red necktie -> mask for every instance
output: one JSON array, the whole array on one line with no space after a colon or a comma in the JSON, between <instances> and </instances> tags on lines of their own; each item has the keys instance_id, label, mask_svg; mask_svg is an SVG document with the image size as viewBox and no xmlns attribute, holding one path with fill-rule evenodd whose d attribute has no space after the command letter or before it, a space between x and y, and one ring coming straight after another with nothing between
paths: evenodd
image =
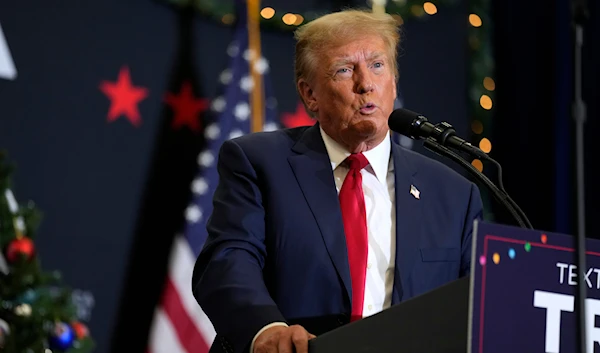
<instances>
[{"instance_id":1,"label":"red necktie","mask_svg":"<svg viewBox=\"0 0 600 353\"><path fill-rule=\"evenodd\" d=\"M341 209L345 232L352 287L352 304L351 321L355 321L362 318L365 286L368 244L366 213L364 197L362 186L362 179L361 170L369 163L363 153L351 154L345 161L349 169L339 194Z\"/></svg>"}]
</instances>

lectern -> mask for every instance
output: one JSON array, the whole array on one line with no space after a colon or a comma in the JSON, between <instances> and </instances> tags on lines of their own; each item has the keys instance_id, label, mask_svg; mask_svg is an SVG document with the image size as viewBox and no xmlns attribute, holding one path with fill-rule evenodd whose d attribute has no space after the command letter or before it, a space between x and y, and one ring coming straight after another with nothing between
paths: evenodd
<instances>
[{"instance_id":1,"label":"lectern","mask_svg":"<svg viewBox=\"0 0 600 353\"><path fill-rule=\"evenodd\" d=\"M450 283L430 292L403 302L377 314L346 325L317 337L309 342L309 353L377 353L398 352L421 353L466 353L467 349L469 281L467 277Z\"/></svg>"},{"instance_id":2,"label":"lectern","mask_svg":"<svg viewBox=\"0 0 600 353\"><path fill-rule=\"evenodd\" d=\"M400 303L375 315L328 331L309 342L309 353L517 353L543 352L568 353L577 352L576 317L574 303L578 272L574 252L575 238L569 235L505 226L477 221L474 228L472 260L470 276L452 282L422 295ZM586 303L587 346L589 352L600 352L600 240L586 239L586 269L582 284L588 287Z\"/></svg>"}]
</instances>

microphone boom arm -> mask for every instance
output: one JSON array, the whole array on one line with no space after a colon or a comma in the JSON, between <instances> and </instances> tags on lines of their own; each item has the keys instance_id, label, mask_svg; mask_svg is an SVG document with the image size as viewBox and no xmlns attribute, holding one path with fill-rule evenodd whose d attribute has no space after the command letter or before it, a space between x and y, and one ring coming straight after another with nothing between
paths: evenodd
<instances>
[{"instance_id":1,"label":"microphone boom arm","mask_svg":"<svg viewBox=\"0 0 600 353\"><path fill-rule=\"evenodd\" d=\"M424 146L433 152L442 156L448 157L463 167L472 175L489 189L497 201L503 205L522 228L532 229L531 225L521 210L509 196L507 193L503 192L483 174L480 172L472 165L459 156L458 154L437 142L436 140L430 137L431 138L424 139Z\"/></svg>"}]
</instances>

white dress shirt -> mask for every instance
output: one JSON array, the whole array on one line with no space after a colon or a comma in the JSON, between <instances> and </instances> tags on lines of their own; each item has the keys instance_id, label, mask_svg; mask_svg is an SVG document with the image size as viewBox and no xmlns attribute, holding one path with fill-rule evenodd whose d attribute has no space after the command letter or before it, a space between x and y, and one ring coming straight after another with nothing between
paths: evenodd
<instances>
[{"instance_id":1,"label":"white dress shirt","mask_svg":"<svg viewBox=\"0 0 600 353\"><path fill-rule=\"evenodd\" d=\"M368 240L368 252L363 317L367 317L390 307L391 303L394 274L396 240L395 233L395 204L393 160L391 156L391 142L388 134L383 142L370 150L363 153L370 163L361 172L367 218ZM330 137L321 128L321 133L331 162L338 194L349 169L340 164L351 154Z\"/></svg>"},{"instance_id":2,"label":"white dress shirt","mask_svg":"<svg viewBox=\"0 0 600 353\"><path fill-rule=\"evenodd\" d=\"M391 306L394 275L396 240L396 227L393 159L391 157L391 144L389 132L386 138L377 146L363 153L369 163L361 172L367 218L368 238L368 252L363 315L365 317L375 314ZM321 127L320 131L332 166L337 192L339 193L349 169L340 164L351 154L325 133ZM252 342L250 352L252 353L255 340L262 332L271 327L280 325L288 326L284 323L276 322L265 326L256 334Z\"/></svg>"}]
</instances>

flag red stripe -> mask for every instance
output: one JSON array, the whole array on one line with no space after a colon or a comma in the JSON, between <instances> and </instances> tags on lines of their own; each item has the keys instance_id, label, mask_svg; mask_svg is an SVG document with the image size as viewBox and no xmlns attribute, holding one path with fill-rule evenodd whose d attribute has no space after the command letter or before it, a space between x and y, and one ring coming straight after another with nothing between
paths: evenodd
<instances>
[{"instance_id":1,"label":"flag red stripe","mask_svg":"<svg viewBox=\"0 0 600 353\"><path fill-rule=\"evenodd\" d=\"M177 335L182 347L189 353L208 353L209 347L204 338L185 309L175 286L171 279L167 279L163 298L162 302L162 306Z\"/></svg>"}]
</instances>

